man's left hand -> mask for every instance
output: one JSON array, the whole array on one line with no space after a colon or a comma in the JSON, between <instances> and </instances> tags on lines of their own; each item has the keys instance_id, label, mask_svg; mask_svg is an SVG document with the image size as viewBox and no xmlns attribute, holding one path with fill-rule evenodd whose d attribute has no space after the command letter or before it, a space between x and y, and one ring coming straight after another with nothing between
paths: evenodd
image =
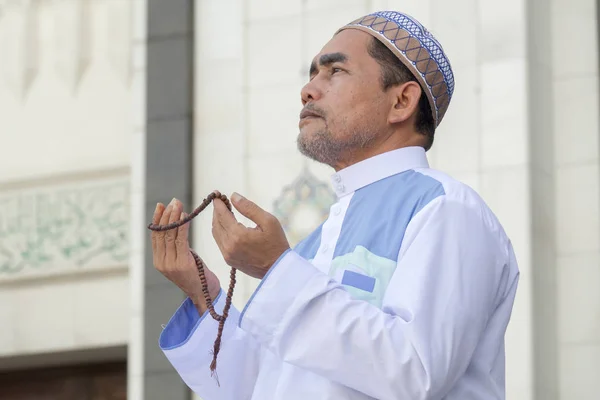
<instances>
[{"instance_id":1,"label":"man's left hand","mask_svg":"<svg viewBox=\"0 0 600 400\"><path fill-rule=\"evenodd\" d=\"M215 198L212 226L212 234L227 264L255 278L262 279L271 267L284 252L290 247L282 227L276 217L262 209L254 203L238 194L234 193L231 197L231 201L236 210L256 224L256 228L249 228L240 223L221 200Z\"/></svg>"}]
</instances>

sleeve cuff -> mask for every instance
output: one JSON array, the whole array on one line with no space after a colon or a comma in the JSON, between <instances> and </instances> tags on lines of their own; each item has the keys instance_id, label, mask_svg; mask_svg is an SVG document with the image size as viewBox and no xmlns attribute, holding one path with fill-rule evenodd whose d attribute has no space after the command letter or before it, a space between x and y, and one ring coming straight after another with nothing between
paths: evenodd
<instances>
[{"instance_id":1,"label":"sleeve cuff","mask_svg":"<svg viewBox=\"0 0 600 400\"><path fill-rule=\"evenodd\" d=\"M196 307L190 298L187 298L176 311L161 334L159 340L159 346L163 351L175 349L184 345L189 341L200 324L209 314L208 309L204 314L200 316ZM216 308L222 308L219 304L224 290L221 289L214 302Z\"/></svg>"},{"instance_id":2,"label":"sleeve cuff","mask_svg":"<svg viewBox=\"0 0 600 400\"><path fill-rule=\"evenodd\" d=\"M287 311L291 309L294 302L299 296L299 294L314 277L325 275L309 262L292 250L287 250L278 260L264 277L243 310L239 320L240 327L256 336L259 341L268 341L273 338L279 325Z\"/></svg>"}]
</instances>

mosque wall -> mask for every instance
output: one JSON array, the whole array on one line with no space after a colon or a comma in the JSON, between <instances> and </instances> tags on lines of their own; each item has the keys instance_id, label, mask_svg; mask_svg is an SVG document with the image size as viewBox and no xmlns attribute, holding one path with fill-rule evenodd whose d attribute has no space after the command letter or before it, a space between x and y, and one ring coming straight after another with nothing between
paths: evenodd
<instances>
[{"instance_id":1,"label":"mosque wall","mask_svg":"<svg viewBox=\"0 0 600 400\"><path fill-rule=\"evenodd\" d=\"M598 3L593 0L580 0L573 2L554 0L549 6L547 1L534 1L529 3L528 17L529 83L531 178L533 244L533 301L536 312L533 316L534 328L534 365L536 398L553 399L591 399L597 397L595 387L600 367L599 343L600 328L595 317L600 309L598 248L599 244L598 143L599 128L598 39L600 34L597 17Z\"/></svg>"},{"instance_id":2,"label":"mosque wall","mask_svg":"<svg viewBox=\"0 0 600 400\"><path fill-rule=\"evenodd\" d=\"M556 266L557 340L559 391L561 399L592 399L597 397L597 384L600 373L600 255L600 184L599 159L600 109L599 96L600 92L598 55L600 30L598 26L598 2L594 0L552 0L551 5L551 71L553 114L544 113L553 125L552 135L554 144L551 171L554 178L553 200L556 206L553 218L556 225L554 254Z\"/></svg>"},{"instance_id":3,"label":"mosque wall","mask_svg":"<svg viewBox=\"0 0 600 400\"><path fill-rule=\"evenodd\" d=\"M211 191L240 192L280 218L293 244L319 223L334 200L329 189L329 169L302 158L295 148L301 88L307 79L310 60L340 26L370 11L399 8L423 22L444 46L455 72L456 88L450 109L436 134L436 141L429 155L431 164L477 189L502 221L515 247L523 275L507 336L507 399L592 399L600 367L600 231L598 9L596 0L511 0L502 3L483 0L408 0L400 3L389 0L206 0L195 2L194 193L194 207ZM0 0L0 143L0 180L0 363L19 356L128 345L128 399L143 399L144 353L144 268L145 224L147 0ZM194 247L227 287L229 272L211 236L209 211L194 221ZM240 274L233 302L241 309L259 282Z\"/></svg>"},{"instance_id":4,"label":"mosque wall","mask_svg":"<svg viewBox=\"0 0 600 400\"><path fill-rule=\"evenodd\" d=\"M127 345L129 329L129 284L130 158L132 134L131 1L27 0L2 0L0 4L0 140L2 144L0 162L0 356L3 369L11 368L11 361L23 356ZM43 357L35 362L45 364Z\"/></svg>"}]
</instances>

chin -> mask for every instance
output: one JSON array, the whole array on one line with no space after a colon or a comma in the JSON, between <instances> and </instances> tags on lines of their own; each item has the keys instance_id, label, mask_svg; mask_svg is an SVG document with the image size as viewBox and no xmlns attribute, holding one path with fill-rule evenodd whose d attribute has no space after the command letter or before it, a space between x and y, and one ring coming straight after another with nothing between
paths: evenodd
<instances>
[{"instance_id":1,"label":"chin","mask_svg":"<svg viewBox=\"0 0 600 400\"><path fill-rule=\"evenodd\" d=\"M299 131L298 137L298 141L308 141L315 136L314 134L314 130L309 129L306 127L301 127Z\"/></svg>"},{"instance_id":2,"label":"chin","mask_svg":"<svg viewBox=\"0 0 600 400\"><path fill-rule=\"evenodd\" d=\"M301 130L298 136L297 137L296 143L299 150L305 155L306 155L307 150L311 148L314 141L314 137L313 139L306 131Z\"/></svg>"}]
</instances>

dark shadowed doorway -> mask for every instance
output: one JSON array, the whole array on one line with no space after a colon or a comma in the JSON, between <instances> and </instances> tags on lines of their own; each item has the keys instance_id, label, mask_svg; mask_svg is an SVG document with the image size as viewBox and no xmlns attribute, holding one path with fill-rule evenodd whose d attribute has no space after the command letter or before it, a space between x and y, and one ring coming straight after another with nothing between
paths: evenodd
<instances>
[{"instance_id":1,"label":"dark shadowed doorway","mask_svg":"<svg viewBox=\"0 0 600 400\"><path fill-rule=\"evenodd\" d=\"M0 372L0 400L126 400L127 390L127 370L125 362L113 362L109 363L50 368Z\"/></svg>"}]
</instances>

